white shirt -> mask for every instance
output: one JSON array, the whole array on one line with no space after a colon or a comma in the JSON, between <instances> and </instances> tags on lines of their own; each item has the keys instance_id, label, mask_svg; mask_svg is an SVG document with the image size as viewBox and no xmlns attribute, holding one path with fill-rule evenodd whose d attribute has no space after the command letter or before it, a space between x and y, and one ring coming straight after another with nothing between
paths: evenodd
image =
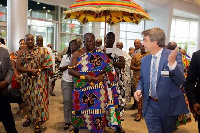
<instances>
[{"instance_id":1,"label":"white shirt","mask_svg":"<svg viewBox=\"0 0 200 133\"><path fill-rule=\"evenodd\" d=\"M66 81L67 82L73 82L72 76L68 74L68 69L64 71L63 72L62 80ZM67 56L69 55L64 55L62 59L61 63L59 67L63 67L69 65L70 61L70 57Z\"/></svg>"},{"instance_id":2,"label":"white shirt","mask_svg":"<svg viewBox=\"0 0 200 133\"><path fill-rule=\"evenodd\" d=\"M123 56L123 51L121 49L117 48L113 47L115 48L106 48L106 53L113 53L119 56Z\"/></svg>"},{"instance_id":3,"label":"white shirt","mask_svg":"<svg viewBox=\"0 0 200 133\"><path fill-rule=\"evenodd\" d=\"M157 73L158 72L159 62L160 62L161 54L162 54L163 48L160 49L155 55L157 56L157 59L156 59L156 73L157 73L156 75L156 82L157 82L157 74L159 74ZM176 60L175 63L172 66L169 66L169 63L168 63L168 66L170 71L174 70L177 64ZM153 55L152 55L152 59L151 59L151 67L150 68L152 68L152 65L153 65L153 60L152 59L153 59ZM150 72L150 82L151 82L151 72ZM149 93L151 88L151 84L150 85ZM137 91L141 91L141 90L137 90ZM150 93L149 94L150 95ZM151 70L150 70L151 71Z\"/></svg>"},{"instance_id":4,"label":"white shirt","mask_svg":"<svg viewBox=\"0 0 200 133\"><path fill-rule=\"evenodd\" d=\"M156 81L157 82L158 69L161 56L163 49L162 47L155 55L157 57L156 62L156 75L155 73L156 79L155 77ZM177 64L176 60L175 63L171 66L170 67L168 63L168 66L170 71L174 70ZM152 56L151 63L151 67L149 68L152 68L153 62L153 54ZM150 84L151 82L152 72L151 74L150 72ZM151 90L151 83L150 85L150 89L148 90Z\"/></svg>"},{"instance_id":5,"label":"white shirt","mask_svg":"<svg viewBox=\"0 0 200 133\"><path fill-rule=\"evenodd\" d=\"M99 47L96 48L100 48L102 51L104 48L104 46L102 45Z\"/></svg>"}]
</instances>

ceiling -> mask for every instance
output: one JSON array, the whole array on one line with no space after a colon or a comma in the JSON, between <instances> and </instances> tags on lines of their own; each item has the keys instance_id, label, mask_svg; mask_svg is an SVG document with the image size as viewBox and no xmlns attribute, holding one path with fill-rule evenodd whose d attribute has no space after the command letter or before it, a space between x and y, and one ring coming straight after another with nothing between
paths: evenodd
<instances>
[{"instance_id":1,"label":"ceiling","mask_svg":"<svg viewBox=\"0 0 200 133\"><path fill-rule=\"evenodd\" d=\"M181 1L192 2L196 4L200 5L200 0L183 0Z\"/></svg>"},{"instance_id":2,"label":"ceiling","mask_svg":"<svg viewBox=\"0 0 200 133\"><path fill-rule=\"evenodd\" d=\"M46 7L47 10L55 10L55 6L53 5L54 6L50 5L49 5L42 3L36 4L39 3L31 0L28 0L28 8L34 10L43 10L43 7ZM1 4L4 6L7 6L7 0L1 0L0 3Z\"/></svg>"}]
</instances>

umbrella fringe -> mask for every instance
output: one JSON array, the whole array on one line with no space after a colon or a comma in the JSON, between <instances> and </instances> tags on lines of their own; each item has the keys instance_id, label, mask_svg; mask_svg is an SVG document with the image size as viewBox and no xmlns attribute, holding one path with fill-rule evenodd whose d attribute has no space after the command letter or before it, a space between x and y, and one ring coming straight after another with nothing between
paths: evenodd
<instances>
[{"instance_id":1,"label":"umbrella fringe","mask_svg":"<svg viewBox=\"0 0 200 133\"><path fill-rule=\"evenodd\" d=\"M153 20L150 16L144 13L141 13L136 10L134 11L135 10L131 10L123 8L118 8L120 7L116 8L112 8L114 7L109 8L109 7L99 9L93 8L89 8L88 10L88 7L82 7L80 8L74 9L70 10L70 9L66 11L63 11L63 13L67 14L75 12L78 12L91 11L98 13L102 12L103 11L109 11L116 12L123 11L128 13L132 13L135 14L135 13L140 15L144 17L144 18L141 19L146 20Z\"/></svg>"}]
</instances>

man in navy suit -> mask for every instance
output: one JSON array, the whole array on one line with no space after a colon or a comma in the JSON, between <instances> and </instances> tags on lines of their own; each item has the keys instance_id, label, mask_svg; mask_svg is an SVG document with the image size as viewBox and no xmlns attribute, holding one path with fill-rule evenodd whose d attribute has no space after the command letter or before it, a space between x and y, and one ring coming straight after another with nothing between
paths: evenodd
<instances>
[{"instance_id":1,"label":"man in navy suit","mask_svg":"<svg viewBox=\"0 0 200 133\"><path fill-rule=\"evenodd\" d=\"M166 40L165 34L163 30L159 28L155 28L146 30L141 33L144 35L142 45L144 45L145 51L150 53L142 59L141 64L141 76L136 91L134 95L137 101L143 96L143 115L148 128L149 133L172 133L177 120L179 114L183 114L188 113L188 111L184 97L184 96L179 86L185 81L183 69L182 58L181 54L177 52L177 47L173 52L165 48L165 38Z\"/></svg>"}]
</instances>

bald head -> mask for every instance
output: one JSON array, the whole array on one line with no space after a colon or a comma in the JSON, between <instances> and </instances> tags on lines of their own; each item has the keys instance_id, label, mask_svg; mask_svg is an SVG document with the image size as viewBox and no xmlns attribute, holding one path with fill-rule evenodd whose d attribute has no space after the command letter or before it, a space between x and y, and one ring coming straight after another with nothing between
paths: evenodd
<instances>
[{"instance_id":1,"label":"bald head","mask_svg":"<svg viewBox=\"0 0 200 133\"><path fill-rule=\"evenodd\" d=\"M123 43L121 42L117 42L116 45L116 47L122 50L123 46Z\"/></svg>"},{"instance_id":2,"label":"bald head","mask_svg":"<svg viewBox=\"0 0 200 133\"><path fill-rule=\"evenodd\" d=\"M135 50L136 50L140 49L141 45L141 43L140 39L136 39L134 42L134 44Z\"/></svg>"},{"instance_id":3,"label":"bald head","mask_svg":"<svg viewBox=\"0 0 200 133\"><path fill-rule=\"evenodd\" d=\"M97 46L95 47L100 47L102 44L102 39L97 39L95 45Z\"/></svg>"},{"instance_id":4,"label":"bald head","mask_svg":"<svg viewBox=\"0 0 200 133\"><path fill-rule=\"evenodd\" d=\"M47 47L50 47L52 50L52 44L48 44Z\"/></svg>"},{"instance_id":5,"label":"bald head","mask_svg":"<svg viewBox=\"0 0 200 133\"><path fill-rule=\"evenodd\" d=\"M28 34L26 35L25 36L25 42L28 48L29 49L33 49L34 47L35 40L34 42L34 36L32 34Z\"/></svg>"},{"instance_id":6,"label":"bald head","mask_svg":"<svg viewBox=\"0 0 200 133\"><path fill-rule=\"evenodd\" d=\"M129 53L127 53L131 56L134 52L136 50L132 47L129 48Z\"/></svg>"},{"instance_id":7,"label":"bald head","mask_svg":"<svg viewBox=\"0 0 200 133\"><path fill-rule=\"evenodd\" d=\"M167 49L171 50L175 50L175 49L177 46L176 42L171 41L171 42L168 43L167 48Z\"/></svg>"},{"instance_id":8,"label":"bald head","mask_svg":"<svg viewBox=\"0 0 200 133\"><path fill-rule=\"evenodd\" d=\"M43 37L40 35L39 34L36 38L36 45L40 47L43 47Z\"/></svg>"},{"instance_id":9,"label":"bald head","mask_svg":"<svg viewBox=\"0 0 200 133\"><path fill-rule=\"evenodd\" d=\"M179 50L179 51L181 54L186 55L186 50L182 49Z\"/></svg>"},{"instance_id":10,"label":"bald head","mask_svg":"<svg viewBox=\"0 0 200 133\"><path fill-rule=\"evenodd\" d=\"M133 47L131 47L130 46L129 51L135 50Z\"/></svg>"}]
</instances>

